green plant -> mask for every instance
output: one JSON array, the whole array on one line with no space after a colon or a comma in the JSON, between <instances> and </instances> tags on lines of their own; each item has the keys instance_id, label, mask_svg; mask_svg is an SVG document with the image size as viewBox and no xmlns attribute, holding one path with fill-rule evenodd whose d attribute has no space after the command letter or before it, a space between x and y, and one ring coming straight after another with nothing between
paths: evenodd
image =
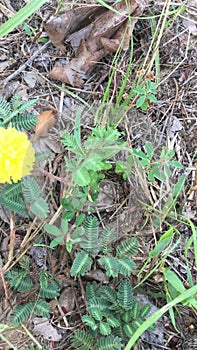
<instances>
[{"instance_id":1,"label":"green plant","mask_svg":"<svg viewBox=\"0 0 197 350\"><path fill-rule=\"evenodd\" d=\"M170 150L165 146L163 146L161 153L158 160L155 160L154 149L152 142L146 142L144 146L144 151L135 149L131 149L130 152L133 155L128 158L128 162L126 163L122 161L116 161L116 167L115 171L118 173L123 173L123 178L127 178L129 174L134 163L134 159L135 159L137 166L143 171L147 173L148 179L153 184L156 180L165 181L170 177L172 173L171 168L175 168L182 169L184 168L182 164L174 159L176 153L172 150Z\"/></svg>"},{"instance_id":2,"label":"green plant","mask_svg":"<svg viewBox=\"0 0 197 350\"><path fill-rule=\"evenodd\" d=\"M122 150L124 150L126 144L120 139L122 134L115 127L111 126L104 126L102 127L93 128L91 135L87 137L87 138L82 147L80 132L72 135L67 131L62 133L62 142L66 149L66 150L71 152L75 156L71 159L65 156L65 161L67 169L72 175L72 180L75 186L84 187L89 186L92 190L98 191L98 187L99 181L105 177L103 173L104 171L109 170L112 166L108 160L112 158L116 154Z\"/></svg>"},{"instance_id":3,"label":"green plant","mask_svg":"<svg viewBox=\"0 0 197 350\"><path fill-rule=\"evenodd\" d=\"M119 152L126 149L126 143L121 140L122 133L118 131L116 127L110 125L106 126L99 126L92 129L91 133L83 144L81 140L80 113L78 113L76 119L74 134L70 134L68 131L62 132L62 143L70 155L65 157L66 169L71 178L71 182L68 190L62 200L62 205L65 210L63 214L63 218L69 220L75 218L76 222L75 223L77 227L82 223L86 216L82 213L84 205L90 202L94 202L98 196L99 190L99 184L101 180L105 178L105 172L112 168L113 161L113 157Z\"/></svg>"},{"instance_id":4,"label":"green plant","mask_svg":"<svg viewBox=\"0 0 197 350\"><path fill-rule=\"evenodd\" d=\"M6 127L11 126L14 128L18 130L26 130L30 129L35 126L37 122L36 115L32 113L27 113L26 111L37 103L38 99L34 99L24 102L22 102L22 100L20 96L16 94L15 94L8 103L1 95L0 97L0 127L8 128Z\"/></svg>"},{"instance_id":5,"label":"green plant","mask_svg":"<svg viewBox=\"0 0 197 350\"><path fill-rule=\"evenodd\" d=\"M143 333L150 327L168 311L178 304L183 302L183 301L192 297L197 293L197 284L189 289L184 291L178 296L174 299L165 305L148 318L147 320L143 322L139 328L134 333L124 349L124 350L128 350L132 349L132 347Z\"/></svg>"},{"instance_id":6,"label":"green plant","mask_svg":"<svg viewBox=\"0 0 197 350\"><path fill-rule=\"evenodd\" d=\"M132 287L128 279L122 279L119 283L117 290L107 286L100 287L96 282L88 283L86 288L87 308L88 313L82 316L82 321L89 329L89 331L76 331L72 337L72 345L80 350L85 349L121 349L123 344L125 344L125 340L133 334L136 329L138 329L150 311L150 305L147 304L142 306L140 305L139 301L134 298Z\"/></svg>"},{"instance_id":7,"label":"green plant","mask_svg":"<svg viewBox=\"0 0 197 350\"><path fill-rule=\"evenodd\" d=\"M23 102L20 96L14 95L9 102L4 99L0 96L0 128L2 128L1 137L4 137L5 145L5 150L1 149L2 156L1 158L2 164L8 164L6 169L2 166L1 172L3 181L8 181L9 183L4 185L3 189L0 192L0 203L11 211L17 212L27 216L30 212L41 218L46 218L49 210L48 205L44 199L40 195L40 188L36 181L30 176L24 176L30 173L28 166L30 166L25 164L32 158L31 167L34 161L34 150L24 133L17 133L15 130L19 131L28 130L37 124L37 118L35 114L26 112L27 110L35 105L37 101L36 99L25 102ZM12 136L17 140L18 144L14 144L13 141ZM20 147L24 147L24 151L20 150ZM23 145L21 142L21 136L23 139ZM23 177L23 168L25 169L24 173ZM7 130L7 134L5 134L5 130ZM16 180L13 179L15 175ZM23 154L19 152L25 152Z\"/></svg>"},{"instance_id":8,"label":"green plant","mask_svg":"<svg viewBox=\"0 0 197 350\"><path fill-rule=\"evenodd\" d=\"M13 16L2 25L1 24L0 33L0 38L1 38L12 31L19 25L21 24L37 10L45 3L48 1L46 0L32 0L28 3Z\"/></svg>"},{"instance_id":9,"label":"green plant","mask_svg":"<svg viewBox=\"0 0 197 350\"><path fill-rule=\"evenodd\" d=\"M72 265L71 270L71 276L83 276L85 272L90 270L93 263L93 258L97 257L98 261L98 264L102 265L105 268L107 276L115 278L120 274L124 276L130 276L132 270L136 268L136 266L131 256L137 251L138 247L137 242L135 238L128 238L124 241L120 242L116 249L113 248L113 243L116 237L114 231L107 229L100 231L98 227L98 221L96 217L92 216L88 216L82 226L75 230L71 238L72 243L78 243L82 250L77 253Z\"/></svg>"},{"instance_id":10,"label":"green plant","mask_svg":"<svg viewBox=\"0 0 197 350\"><path fill-rule=\"evenodd\" d=\"M133 94L135 94L139 95L139 96L136 101L136 107L140 108L143 110L147 110L148 107L151 102L155 103L157 101L156 96L157 92L156 87L156 83L153 82L149 80L147 80L144 84L144 82L137 86L133 88L132 89Z\"/></svg>"},{"instance_id":11,"label":"green plant","mask_svg":"<svg viewBox=\"0 0 197 350\"><path fill-rule=\"evenodd\" d=\"M30 293L32 288L36 296L36 300L27 302L26 303L15 306L12 311L12 315L10 317L10 321L14 324L19 324L28 318L33 313L38 316L49 317L50 313L50 305L45 299L49 300L57 297L60 293L60 285L58 280L52 278L50 274L46 272L41 271L39 275L39 283L37 283L33 280L29 270L29 258L25 257L24 259L20 261L20 268L14 268L9 271L6 275L6 279L11 287L18 291L19 293L23 293L29 291Z\"/></svg>"}]
</instances>

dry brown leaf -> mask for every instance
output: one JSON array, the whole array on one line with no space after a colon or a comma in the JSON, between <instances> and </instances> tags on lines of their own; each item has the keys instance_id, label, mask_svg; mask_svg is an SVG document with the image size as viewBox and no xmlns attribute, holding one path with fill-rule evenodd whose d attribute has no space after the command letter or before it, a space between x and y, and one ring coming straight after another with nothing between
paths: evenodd
<instances>
[{"instance_id":1,"label":"dry brown leaf","mask_svg":"<svg viewBox=\"0 0 197 350\"><path fill-rule=\"evenodd\" d=\"M78 36L81 40L77 42L77 36L71 35L70 38L70 42L78 45L75 58L74 58L64 67L54 67L50 73L49 77L77 87L82 87L85 79L89 76L97 63L110 52L115 52L121 43L121 48L124 50L129 48L130 36L135 23L137 19L132 19L132 29L128 23L128 10L132 16L136 17L141 14L145 6L145 2L142 0L130 0L128 3L121 1L114 5L115 12L105 9L103 13L99 14L91 23L88 22L87 30L83 26L84 19L87 13L90 14L90 9L83 8L84 11L81 24L78 14L74 13L74 9L69 11L69 16L65 14L66 24L69 20L69 29L59 22L59 27L56 26L55 38L50 36L54 29L54 22L48 22L45 24L45 28L54 44L57 46L63 45L63 40L67 34L72 32L76 29L76 25L71 22L78 20L79 24L78 27L82 27ZM65 36L63 34L63 27L64 29ZM81 10L79 7L79 13Z\"/></svg>"},{"instance_id":2,"label":"dry brown leaf","mask_svg":"<svg viewBox=\"0 0 197 350\"><path fill-rule=\"evenodd\" d=\"M34 138L33 136L32 142L36 142L40 137L46 136L46 135L51 128L53 127L56 122L56 117L57 111L54 109L45 111L42 113L37 117L38 123L36 124L35 133Z\"/></svg>"},{"instance_id":3,"label":"dry brown leaf","mask_svg":"<svg viewBox=\"0 0 197 350\"><path fill-rule=\"evenodd\" d=\"M52 16L48 21L44 23L44 28L49 36L52 43L63 51L65 50L63 43L64 39L69 35L79 30L84 27L88 26L95 16L104 11L104 7L98 5L94 6L90 5L91 6L79 7L67 11L56 16Z\"/></svg>"},{"instance_id":4,"label":"dry brown leaf","mask_svg":"<svg viewBox=\"0 0 197 350\"><path fill-rule=\"evenodd\" d=\"M35 317L33 320L34 326L33 331L32 329L33 334L39 336L43 336L45 340L46 339L50 341L60 341L62 338L63 337L59 334L58 334L57 330L50 322L47 318Z\"/></svg>"}]
</instances>

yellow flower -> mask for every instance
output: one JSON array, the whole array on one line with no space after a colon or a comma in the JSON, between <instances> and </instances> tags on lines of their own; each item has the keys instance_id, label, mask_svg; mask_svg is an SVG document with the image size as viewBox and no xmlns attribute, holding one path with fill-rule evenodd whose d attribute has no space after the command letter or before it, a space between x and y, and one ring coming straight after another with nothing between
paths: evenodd
<instances>
[{"instance_id":1,"label":"yellow flower","mask_svg":"<svg viewBox=\"0 0 197 350\"><path fill-rule=\"evenodd\" d=\"M28 139L25 133L17 131L15 128L11 128L5 129L0 126L0 183L8 183L17 182L24 176L29 175L32 169L33 169L33 165L35 160L35 152L30 141Z\"/></svg>"}]
</instances>

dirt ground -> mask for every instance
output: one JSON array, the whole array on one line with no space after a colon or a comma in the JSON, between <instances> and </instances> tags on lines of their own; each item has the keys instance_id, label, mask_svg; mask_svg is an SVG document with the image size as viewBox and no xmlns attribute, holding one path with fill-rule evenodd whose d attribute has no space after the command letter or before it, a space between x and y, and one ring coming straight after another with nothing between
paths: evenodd
<instances>
[{"instance_id":1,"label":"dirt ground","mask_svg":"<svg viewBox=\"0 0 197 350\"><path fill-rule=\"evenodd\" d=\"M50 159L41 163L47 173L59 178L64 178L65 171L64 158L64 151L60 141L60 131L64 130L73 131L77 109L81 109L82 134L84 139L95 122L95 116L103 122L112 123L122 111L113 109L130 60L130 46L121 52L117 62L116 70L109 89L109 98L103 106L101 103L109 81L110 69L114 56L113 50L95 58L96 64L77 76L78 81L72 85L52 77L50 73L54 67L62 69L71 62L76 53L72 46L72 41L59 40L57 45L48 40L48 35L43 24L62 7L74 9L81 2L83 6L97 3L93 1L62 2L54 0L45 4L21 26L0 40L0 94L8 100L16 93L20 95L24 101L34 98L39 98L34 111L39 114L46 110L55 110L55 124L45 135L34 139L34 146L37 152L51 151ZM159 69L152 68L152 75L159 71L157 102L149 105L147 111L141 111L133 105L121 119L118 127L124 131L132 147L141 148L146 141L151 141L155 148L155 157L160 151L163 144L175 149L177 160L183 164L188 174L185 186L180 196L177 207L197 225L197 191L191 189L197 179L197 9L196 1L170 1L168 21L159 45ZM27 253L31 262L31 273L36 277L43 268L61 281L62 287L60 298L51 302L51 320L43 319L44 329L37 326L37 320L34 316L22 327L6 332L6 338L18 349L22 350L34 345L27 331L29 329L39 343L52 349L70 349L70 336L76 328L81 327L80 317L84 311L83 288L87 281L103 281L104 276L101 270L93 270L80 281L71 278L69 260L64 246L60 246L55 250L49 250L45 247L32 247ZM131 278L134 285L139 282L137 275L147 258L150 251L166 228L163 223L156 231L150 218L146 223L147 211L144 205L157 202L158 211L166 197L167 190L159 187L147 190L136 172L127 180L111 171L102 182L98 203L93 210L104 226L115 228L119 239L123 234L137 237L140 247L136 259L137 269ZM135 349L189 349L197 349L197 314L195 309L180 305L175 313L176 321L179 332L175 331L168 313L157 323L155 332L146 332L136 345ZM133 31L133 62L123 98L128 96L133 80L143 63L153 38L149 16L154 14L157 22L166 1L147 1L142 11L140 20L136 21ZM166 300L156 296L165 293L161 275L161 269L157 269L136 292L138 297L151 304L152 312L156 311L165 304ZM191 228L174 220L173 224L182 232L180 242L167 258L167 263L186 285L187 271L184 250L185 245L191 234ZM50 219L57 213L64 184L36 169L33 175L45 191L50 207ZM0 207L0 255L4 265L7 261L9 248L9 211ZM26 234L36 228L36 223L29 222L16 215L16 231L15 250L17 257L22 253L19 248ZM0 25L4 22L29 1L0 0ZM3 288L0 283L0 324L7 324L10 308L6 301ZM10 298L13 305L22 304L33 297L34 290L21 294L11 291ZM190 250L190 267L195 284L197 282L197 274L194 253ZM12 348L0 338L0 350L7 350ZM168 184L168 191L178 179L178 173L174 172L172 181ZM176 11L182 4L186 10L176 17ZM153 266L148 265L140 278L143 279ZM33 129L29 136L31 140L35 137ZM114 1L107 1L111 6Z\"/></svg>"}]
</instances>

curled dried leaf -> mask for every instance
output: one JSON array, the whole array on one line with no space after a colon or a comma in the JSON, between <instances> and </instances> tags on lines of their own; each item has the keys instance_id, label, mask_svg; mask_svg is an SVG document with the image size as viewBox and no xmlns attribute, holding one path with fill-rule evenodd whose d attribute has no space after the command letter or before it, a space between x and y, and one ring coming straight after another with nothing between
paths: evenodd
<instances>
[{"instance_id":1,"label":"curled dried leaf","mask_svg":"<svg viewBox=\"0 0 197 350\"><path fill-rule=\"evenodd\" d=\"M47 110L42 113L37 117L38 123L36 124L35 133L34 138L33 136L32 142L36 142L40 137L46 136L49 130L53 127L56 122L56 119L57 111L54 109L50 110Z\"/></svg>"}]
</instances>

